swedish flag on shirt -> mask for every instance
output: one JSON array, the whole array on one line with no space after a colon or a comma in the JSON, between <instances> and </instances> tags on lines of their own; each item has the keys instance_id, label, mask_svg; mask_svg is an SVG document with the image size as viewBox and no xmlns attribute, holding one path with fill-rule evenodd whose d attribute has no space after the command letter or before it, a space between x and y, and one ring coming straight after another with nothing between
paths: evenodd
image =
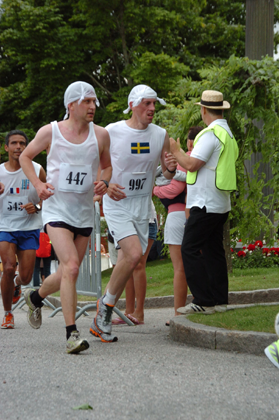
<instances>
[{"instance_id":1,"label":"swedish flag on shirt","mask_svg":"<svg viewBox=\"0 0 279 420\"><path fill-rule=\"evenodd\" d=\"M136 143L131 143L131 153L133 154L137 154L150 153L150 147L149 142L140 142Z\"/></svg>"}]
</instances>

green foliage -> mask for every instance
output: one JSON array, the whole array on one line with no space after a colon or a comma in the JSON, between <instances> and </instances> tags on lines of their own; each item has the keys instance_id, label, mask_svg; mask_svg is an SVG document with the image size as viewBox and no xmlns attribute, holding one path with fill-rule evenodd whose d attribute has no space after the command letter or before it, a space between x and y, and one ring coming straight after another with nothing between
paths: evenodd
<instances>
[{"instance_id":1,"label":"green foliage","mask_svg":"<svg viewBox=\"0 0 279 420\"><path fill-rule=\"evenodd\" d=\"M183 64L179 63L171 57L164 53L156 55L154 53L146 52L138 59L134 63L135 69L131 71L131 76L135 84L139 84L143 83L149 85L161 95L166 97L169 91L173 90L177 84L182 78L182 76L187 74L189 69ZM160 78L158 78L158 74L160 74Z\"/></svg>"},{"instance_id":2,"label":"green foliage","mask_svg":"<svg viewBox=\"0 0 279 420\"><path fill-rule=\"evenodd\" d=\"M199 79L198 69L207 64L215 64L219 66L228 56L228 52L240 55L244 53L245 0L231 3L227 0L218 1L214 0L143 0L139 2L132 0L80 0L71 3L67 0L43 0L39 2L32 0L2 0L0 7L0 46L1 50L0 63L0 114L2 131L23 127L28 127L36 132L39 127L56 119L62 119L64 114L63 95L66 88L72 81L83 80L94 85L101 103L101 107L96 114L96 122L104 125L123 117L122 103L127 100L127 93L135 83L147 83L157 90L159 96L172 100L172 92L178 80L190 73L195 79Z\"/></svg>"}]
</instances>

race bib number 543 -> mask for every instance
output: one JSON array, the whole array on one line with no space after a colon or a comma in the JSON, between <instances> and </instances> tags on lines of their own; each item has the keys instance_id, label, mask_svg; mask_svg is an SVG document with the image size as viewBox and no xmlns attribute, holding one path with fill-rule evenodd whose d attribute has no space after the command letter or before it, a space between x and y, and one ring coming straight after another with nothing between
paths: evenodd
<instances>
[{"instance_id":1,"label":"race bib number 543","mask_svg":"<svg viewBox=\"0 0 279 420\"><path fill-rule=\"evenodd\" d=\"M16 217L23 217L27 214L25 210L20 207L28 203L28 197L22 196L6 196L3 201L3 215L9 215L11 214Z\"/></svg>"},{"instance_id":2,"label":"race bib number 543","mask_svg":"<svg viewBox=\"0 0 279 420\"><path fill-rule=\"evenodd\" d=\"M65 163L60 163L59 177L58 190L65 192L84 193L90 190L92 183L92 169L91 165L76 165Z\"/></svg>"}]
</instances>

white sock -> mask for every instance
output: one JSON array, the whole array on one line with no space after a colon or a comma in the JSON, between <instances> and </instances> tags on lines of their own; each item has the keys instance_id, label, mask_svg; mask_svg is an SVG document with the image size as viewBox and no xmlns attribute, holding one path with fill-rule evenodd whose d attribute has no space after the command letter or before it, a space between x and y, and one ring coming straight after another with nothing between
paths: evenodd
<instances>
[{"instance_id":1,"label":"white sock","mask_svg":"<svg viewBox=\"0 0 279 420\"><path fill-rule=\"evenodd\" d=\"M11 309L10 311L5 311L5 316L7 316L10 312L12 314L13 313Z\"/></svg>"},{"instance_id":2,"label":"white sock","mask_svg":"<svg viewBox=\"0 0 279 420\"><path fill-rule=\"evenodd\" d=\"M14 278L14 285L17 286L19 285L17 284L16 281L18 274L16 274Z\"/></svg>"},{"instance_id":3,"label":"white sock","mask_svg":"<svg viewBox=\"0 0 279 420\"><path fill-rule=\"evenodd\" d=\"M108 290L107 290L105 294L103 299L103 303L109 305L114 305L115 303L116 298L116 294L114 295L110 294Z\"/></svg>"}]
</instances>

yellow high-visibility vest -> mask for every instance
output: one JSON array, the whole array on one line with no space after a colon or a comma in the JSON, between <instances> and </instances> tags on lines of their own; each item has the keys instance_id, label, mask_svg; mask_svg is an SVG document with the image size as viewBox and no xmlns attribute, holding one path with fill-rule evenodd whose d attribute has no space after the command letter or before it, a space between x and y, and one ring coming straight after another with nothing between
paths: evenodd
<instances>
[{"instance_id":1,"label":"yellow high-visibility vest","mask_svg":"<svg viewBox=\"0 0 279 420\"><path fill-rule=\"evenodd\" d=\"M199 133L196 137L194 142L194 146L199 140L202 135L209 131L213 131L216 137L218 138L222 145L217 165L215 172L215 183L216 187L220 190L227 191L232 191L236 190L236 172L235 163L238 157L239 151L237 143L234 137L235 136L231 137L227 131L222 127L216 124L213 128L206 128ZM188 171L186 180L187 184L192 185L196 183L198 172L199 171L191 172Z\"/></svg>"}]
</instances>

